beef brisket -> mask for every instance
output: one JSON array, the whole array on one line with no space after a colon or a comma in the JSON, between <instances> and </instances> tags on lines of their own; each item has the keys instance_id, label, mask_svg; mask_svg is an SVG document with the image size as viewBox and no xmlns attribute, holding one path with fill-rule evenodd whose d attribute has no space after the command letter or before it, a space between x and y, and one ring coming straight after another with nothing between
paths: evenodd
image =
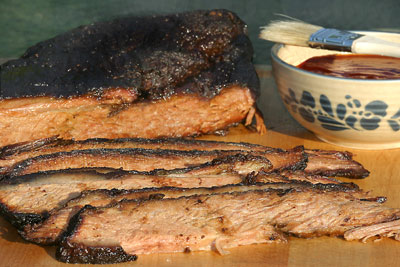
<instances>
[{"instance_id":1,"label":"beef brisket","mask_svg":"<svg viewBox=\"0 0 400 267\"><path fill-rule=\"evenodd\" d=\"M1 64L0 114L2 118L0 146L58 135L63 138L86 139L96 137L108 138L131 137L188 136L218 131L245 119L249 124L256 113L255 99L259 94L259 81L251 60L253 52L251 43L246 34L246 26L234 13L224 10L196 11L172 15L123 18L108 22L101 22L77 28L31 47L18 59ZM265 130L261 116L256 115L259 132Z\"/></svg>"},{"instance_id":2,"label":"beef brisket","mask_svg":"<svg viewBox=\"0 0 400 267\"><path fill-rule=\"evenodd\" d=\"M153 149L182 150L194 150L207 151L214 150L218 151L223 150L237 151L237 153L248 153L264 156L270 160L275 169L286 169L294 165L297 156L299 162L298 167L301 168L300 162L306 163L305 169L306 173L333 176L344 176L352 178L362 178L367 176L369 172L363 168L360 164L352 159L352 155L348 152L316 150L305 149L303 160L298 153L292 154L295 151L300 151L300 148L287 151L280 149L245 143L240 143L209 141L180 139L175 138L163 139L144 139L140 138L108 139L66 140L53 137L39 140L6 146L0 150L0 173L4 173L11 172L19 166L23 166L29 164L23 162L31 158L61 152L68 152L76 150L111 149L125 149L130 148Z\"/></svg>"},{"instance_id":3,"label":"beef brisket","mask_svg":"<svg viewBox=\"0 0 400 267\"><path fill-rule=\"evenodd\" d=\"M47 216L47 212L63 204L70 199L78 195L84 190L107 189L130 189L147 188L169 186L189 188L194 187L208 187L242 183L246 178L247 174L253 174L269 167L270 163L261 157L236 155L199 165L181 169L167 170L160 169L149 172L131 172L120 170L102 168L89 170L81 169L75 169L38 173L15 177L9 177L0 183L0 209L5 217L15 226L20 229L24 224L40 221ZM256 178L251 182L257 182Z\"/></svg>"},{"instance_id":4,"label":"beef brisket","mask_svg":"<svg viewBox=\"0 0 400 267\"><path fill-rule=\"evenodd\" d=\"M394 236L398 239L400 210L386 207L373 199L368 199L356 192L338 190L333 188L299 187L295 186L289 190L272 188L239 192L222 192L162 199L125 200L103 207L86 206L74 218L56 253L56 257L63 262L76 263L114 263L117 257L123 261L128 256L133 257L139 254L209 250L215 250L222 254L226 253L225 249L241 245L279 241L286 241L285 234L290 234L302 237L312 237L324 235L337 236L344 236L349 239L362 238L371 234L367 229L374 228L371 235ZM110 254L110 260L103 254Z\"/></svg>"},{"instance_id":5,"label":"beef brisket","mask_svg":"<svg viewBox=\"0 0 400 267\"><path fill-rule=\"evenodd\" d=\"M281 183L257 183L253 185L227 185L218 187L204 188L180 188L174 187L152 188L128 190L116 190L118 189L107 190L101 189L82 192L79 196L70 200L64 205L55 208L50 211L48 217L40 222L26 225L20 232L23 238L26 240L40 244L53 244L57 242L67 228L70 219L82 208L87 205L98 207L103 207L125 199L171 198L177 198L183 196L228 192L241 192L249 190L274 189L282 189L286 190L294 188L309 187L308 182L296 183L289 181L284 181L284 177L274 176L270 174L268 176L273 177L275 181ZM359 191L357 187L354 187L349 184L326 184L325 188L347 191L357 192L364 197L366 194ZM325 186L321 184L317 184L314 186L321 189Z\"/></svg>"},{"instance_id":6,"label":"beef brisket","mask_svg":"<svg viewBox=\"0 0 400 267\"><path fill-rule=\"evenodd\" d=\"M0 113L0 212L18 231L25 240L39 244L57 244L56 259L70 263L112 263L136 260L139 254L212 250L225 254L227 249L241 245L271 242L287 242L287 234L307 238L325 235L340 236L348 240L365 240L374 236L388 236L400 240L400 210L382 206L386 198L372 196L352 183L345 183L330 177L337 176L364 178L370 173L347 152L305 149L301 146L286 150L245 143L206 141L175 138L223 131L240 122L249 125L255 121L258 132L266 132L262 117L255 104L260 93L258 77L252 64L253 51L245 23L233 13L225 10L203 10L170 15L129 17L82 26L31 47L18 59L1 64Z\"/></svg>"},{"instance_id":7,"label":"beef brisket","mask_svg":"<svg viewBox=\"0 0 400 267\"><path fill-rule=\"evenodd\" d=\"M94 149L65 151L41 155L18 162L11 166L3 166L2 171L3 180L9 177L24 175L31 173L72 168L99 167L103 167L128 170L143 171L150 171L156 169L169 169L182 168L193 165L205 163L225 156L234 155L252 155L253 153L244 152L235 150L211 150L207 151L193 150L175 150L159 149L123 148L119 149L99 148ZM280 170L289 169L296 170L305 169L307 158L301 146L292 150L286 151L275 150L268 153L254 153L255 155L259 154L266 161L271 163L269 170Z\"/></svg>"}]
</instances>

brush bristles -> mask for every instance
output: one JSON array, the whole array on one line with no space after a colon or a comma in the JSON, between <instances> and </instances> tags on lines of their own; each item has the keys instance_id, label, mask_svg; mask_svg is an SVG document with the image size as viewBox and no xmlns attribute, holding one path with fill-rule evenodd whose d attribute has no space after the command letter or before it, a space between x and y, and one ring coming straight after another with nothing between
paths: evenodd
<instances>
[{"instance_id":1,"label":"brush bristles","mask_svg":"<svg viewBox=\"0 0 400 267\"><path fill-rule=\"evenodd\" d=\"M308 41L311 35L318 30L322 29L322 27L297 21L273 21L268 25L262 28L259 37L266 40L278 43L300 46L308 46Z\"/></svg>"}]
</instances>

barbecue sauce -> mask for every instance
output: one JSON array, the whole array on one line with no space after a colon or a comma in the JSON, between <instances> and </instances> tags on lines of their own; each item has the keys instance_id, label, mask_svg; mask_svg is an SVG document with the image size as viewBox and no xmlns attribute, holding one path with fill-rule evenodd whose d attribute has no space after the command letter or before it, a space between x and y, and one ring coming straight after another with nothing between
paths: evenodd
<instances>
[{"instance_id":1,"label":"barbecue sauce","mask_svg":"<svg viewBox=\"0 0 400 267\"><path fill-rule=\"evenodd\" d=\"M384 80L387 79L400 79L400 58L374 55L328 55L322 56L313 57L301 63L298 67L304 70L320 74L343 78L364 79Z\"/></svg>"}]
</instances>

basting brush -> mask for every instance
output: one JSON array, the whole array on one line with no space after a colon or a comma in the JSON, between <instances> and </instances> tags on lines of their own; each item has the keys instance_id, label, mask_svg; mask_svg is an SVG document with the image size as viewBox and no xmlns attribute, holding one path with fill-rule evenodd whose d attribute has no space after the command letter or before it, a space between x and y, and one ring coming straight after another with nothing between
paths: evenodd
<instances>
[{"instance_id":1,"label":"basting brush","mask_svg":"<svg viewBox=\"0 0 400 267\"><path fill-rule=\"evenodd\" d=\"M400 43L386 41L369 35L365 35L352 32L344 31L335 29L325 28L299 21L287 20L280 21L274 21L262 28L259 37L269 41L291 45L325 49L351 52L361 54L371 54L387 56L400 57Z\"/></svg>"}]
</instances>

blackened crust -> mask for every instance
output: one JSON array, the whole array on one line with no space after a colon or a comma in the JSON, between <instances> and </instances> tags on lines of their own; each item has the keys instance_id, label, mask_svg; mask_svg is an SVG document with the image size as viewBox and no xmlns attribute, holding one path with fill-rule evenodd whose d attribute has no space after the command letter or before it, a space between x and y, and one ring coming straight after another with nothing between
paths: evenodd
<instances>
[{"instance_id":1,"label":"blackened crust","mask_svg":"<svg viewBox=\"0 0 400 267\"><path fill-rule=\"evenodd\" d=\"M165 149L164 146L174 146L178 150L195 150L197 145L199 150L207 149L208 150L248 150L264 152L274 151L279 152L283 152L283 149L267 147L260 145L241 142L228 142L208 140L202 140L179 138L159 138L155 139L143 138L117 138L113 139L99 138L94 138L82 140L64 139L58 138L55 136L53 137L40 139L30 142L17 143L0 148L0 159L8 159L21 153L27 153L35 151L40 151L41 149L60 148L71 146L73 151L74 150L80 149L80 146L91 146L91 148L98 148L104 145L115 145L117 147L122 144L131 144L132 148L138 145L144 144Z\"/></svg>"},{"instance_id":2,"label":"blackened crust","mask_svg":"<svg viewBox=\"0 0 400 267\"><path fill-rule=\"evenodd\" d=\"M301 153L302 155L301 160L300 160L295 164L291 164L281 168L281 170L288 170L290 171L303 170L307 167L308 159L308 155L305 151L304 147L302 146L297 146L290 150L278 152L281 153L289 155L293 153Z\"/></svg>"},{"instance_id":3,"label":"blackened crust","mask_svg":"<svg viewBox=\"0 0 400 267\"><path fill-rule=\"evenodd\" d=\"M41 96L62 97L73 97L90 94L100 98L107 89L118 88L126 89L141 99L164 99L181 92L190 92L206 97L213 97L224 87L231 85L241 85L250 89L255 97L259 94L259 81L251 61L253 50L246 33L246 25L234 13L224 10L212 10L210 11L195 11L165 16L127 17L108 22L101 22L79 27L56 37L39 43L28 49L21 58L4 63L1 67L2 86L0 92L0 99Z\"/></svg>"},{"instance_id":4,"label":"blackened crust","mask_svg":"<svg viewBox=\"0 0 400 267\"><path fill-rule=\"evenodd\" d=\"M360 163L360 168L349 169L345 169L325 170L321 170L310 172L307 173L319 175L324 175L330 177L345 177L355 179L361 179L365 178L369 176L370 172L364 168L363 168Z\"/></svg>"},{"instance_id":5,"label":"blackened crust","mask_svg":"<svg viewBox=\"0 0 400 267\"><path fill-rule=\"evenodd\" d=\"M318 190L338 192L351 192L360 191L359 186L353 183L348 183L332 184L326 183L328 184L319 183L317 184L311 184L311 187ZM308 183L305 181L299 181L302 183Z\"/></svg>"},{"instance_id":6,"label":"blackened crust","mask_svg":"<svg viewBox=\"0 0 400 267\"><path fill-rule=\"evenodd\" d=\"M74 244L72 245L65 241L64 240L56 250L56 259L62 262L68 263L83 264L108 264L126 262L131 261L135 261L138 257L135 255L130 255L126 253L121 247L94 247Z\"/></svg>"},{"instance_id":7,"label":"blackened crust","mask_svg":"<svg viewBox=\"0 0 400 267\"><path fill-rule=\"evenodd\" d=\"M23 229L25 225L32 225L36 223L40 223L41 222L49 216L50 215L46 212L42 214L25 213L21 213L11 212L4 203L0 203L0 215L13 225L15 227L19 230Z\"/></svg>"},{"instance_id":8,"label":"blackened crust","mask_svg":"<svg viewBox=\"0 0 400 267\"><path fill-rule=\"evenodd\" d=\"M61 139L58 139L55 135L54 137L44 138L29 142L23 142L9 145L1 147L0 150L0 160L9 158L20 153L38 150L42 147L45 147L59 143Z\"/></svg>"}]
</instances>

